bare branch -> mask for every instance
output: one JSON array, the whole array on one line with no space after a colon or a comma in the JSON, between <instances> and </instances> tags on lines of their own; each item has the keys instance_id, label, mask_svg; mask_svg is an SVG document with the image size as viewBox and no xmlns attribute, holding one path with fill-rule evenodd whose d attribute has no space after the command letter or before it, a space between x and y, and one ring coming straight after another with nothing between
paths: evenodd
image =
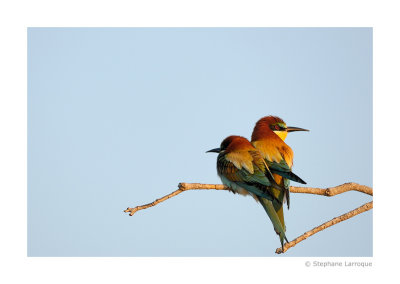
<instances>
[{"instance_id":1,"label":"bare branch","mask_svg":"<svg viewBox=\"0 0 400 284\"><path fill-rule=\"evenodd\" d=\"M193 189L199 190L204 189L225 190L229 190L229 188L223 185L210 184L190 183L179 183L179 186L178 184L179 189L169 194L150 203L132 208L128 208L123 212L130 212L129 216L131 216L138 211L144 209L148 209L146 208L152 207L164 201L168 200L168 199L181 193L188 190L195 190Z\"/></svg>"},{"instance_id":2,"label":"bare branch","mask_svg":"<svg viewBox=\"0 0 400 284\"><path fill-rule=\"evenodd\" d=\"M277 254L283 253L300 242L315 234L327 228L373 208L373 204L372 201L347 213L333 219L307 232L288 243L284 244L284 249L280 248L276 249ZM302 193L329 196L329 197L353 190L373 196L373 191L371 187L366 186L355 183L346 183L341 185L334 187L324 189L320 188L302 187L290 187L290 192L295 193ZM231 190L231 189L224 185L216 184L185 183L179 183L179 189L169 194L150 203L132 208L127 208L124 212L129 212L131 216L140 210L149 208L183 192L189 190Z\"/></svg>"},{"instance_id":3,"label":"bare branch","mask_svg":"<svg viewBox=\"0 0 400 284\"><path fill-rule=\"evenodd\" d=\"M373 208L373 203L372 201L370 202L365 204L349 212L342 215L322 224L322 225L318 226L298 237L292 241L288 243L287 242L284 246L283 252L281 247L277 248L276 251L277 254L283 253L300 242L317 233L329 227L346 220L359 214L367 211Z\"/></svg>"}]
</instances>

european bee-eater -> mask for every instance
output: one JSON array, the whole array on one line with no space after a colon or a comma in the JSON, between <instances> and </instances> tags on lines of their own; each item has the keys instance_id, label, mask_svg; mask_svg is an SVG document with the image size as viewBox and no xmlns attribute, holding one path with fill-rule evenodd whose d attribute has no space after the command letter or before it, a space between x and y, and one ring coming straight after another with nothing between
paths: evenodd
<instances>
[{"instance_id":1,"label":"european bee-eater","mask_svg":"<svg viewBox=\"0 0 400 284\"><path fill-rule=\"evenodd\" d=\"M275 230L280 237L282 248L285 239L287 241L284 228L281 223L273 204L281 202L276 198L280 196L274 192L284 192L284 189L276 183L274 178L265 161L259 152L246 138L239 136L229 136L221 143L220 148L213 149L206 152L214 152L219 153L217 160L217 171L222 183L232 189L233 193L238 193L244 195L250 194L255 200L260 202L264 208L272 222Z\"/></svg>"},{"instance_id":2,"label":"european bee-eater","mask_svg":"<svg viewBox=\"0 0 400 284\"><path fill-rule=\"evenodd\" d=\"M303 180L291 171L293 163L293 151L284 141L289 132L300 131L309 131L306 129L295 127L286 126L286 123L281 118L274 116L267 116L260 119L256 124L253 131L251 141L254 147L257 148L268 166L277 184L284 188L284 191L271 188L272 195L274 196L273 204L276 212L279 216L280 222L284 230L286 230L283 213L283 207L282 205L286 199L288 209L290 204L289 191L291 180L304 184L307 184Z\"/></svg>"}]
</instances>

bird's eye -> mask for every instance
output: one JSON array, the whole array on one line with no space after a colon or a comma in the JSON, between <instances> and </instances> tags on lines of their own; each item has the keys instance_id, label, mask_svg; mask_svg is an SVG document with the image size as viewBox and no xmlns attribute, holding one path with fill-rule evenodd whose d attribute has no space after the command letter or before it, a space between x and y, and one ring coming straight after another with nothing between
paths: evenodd
<instances>
[{"instance_id":1,"label":"bird's eye","mask_svg":"<svg viewBox=\"0 0 400 284\"><path fill-rule=\"evenodd\" d=\"M279 126L277 125L275 125L275 130L279 130Z\"/></svg>"}]
</instances>

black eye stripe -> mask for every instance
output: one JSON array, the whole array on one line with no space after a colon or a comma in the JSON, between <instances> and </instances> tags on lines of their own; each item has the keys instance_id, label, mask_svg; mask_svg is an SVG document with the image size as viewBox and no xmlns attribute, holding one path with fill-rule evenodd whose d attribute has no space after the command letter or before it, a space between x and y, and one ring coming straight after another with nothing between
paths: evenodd
<instances>
[{"instance_id":1,"label":"black eye stripe","mask_svg":"<svg viewBox=\"0 0 400 284\"><path fill-rule=\"evenodd\" d=\"M270 125L270 129L272 129L274 131L286 131L286 127L283 127L277 124L273 125Z\"/></svg>"}]
</instances>

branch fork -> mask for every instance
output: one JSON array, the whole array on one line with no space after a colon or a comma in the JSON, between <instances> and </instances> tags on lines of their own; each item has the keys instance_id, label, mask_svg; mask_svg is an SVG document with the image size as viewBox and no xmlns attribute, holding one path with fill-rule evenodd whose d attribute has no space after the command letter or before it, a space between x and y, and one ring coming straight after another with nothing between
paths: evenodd
<instances>
[{"instance_id":1,"label":"branch fork","mask_svg":"<svg viewBox=\"0 0 400 284\"><path fill-rule=\"evenodd\" d=\"M284 245L283 250L281 247L277 248L275 252L279 254L286 252L289 248L293 247L300 242L317 233L325 229L369 210L373 209L373 202L371 201L353 210L324 223L318 226L289 242ZM296 187L290 186L290 192L295 193L301 193L321 195L329 197L353 190L373 196L373 191L371 187L351 182L334 187L326 188ZM140 210L147 209L167 200L170 198L188 190L227 190L232 191L229 187L219 184L184 183L179 183L177 190L150 203L132 208L128 208L123 211L127 213L131 216Z\"/></svg>"}]
</instances>

